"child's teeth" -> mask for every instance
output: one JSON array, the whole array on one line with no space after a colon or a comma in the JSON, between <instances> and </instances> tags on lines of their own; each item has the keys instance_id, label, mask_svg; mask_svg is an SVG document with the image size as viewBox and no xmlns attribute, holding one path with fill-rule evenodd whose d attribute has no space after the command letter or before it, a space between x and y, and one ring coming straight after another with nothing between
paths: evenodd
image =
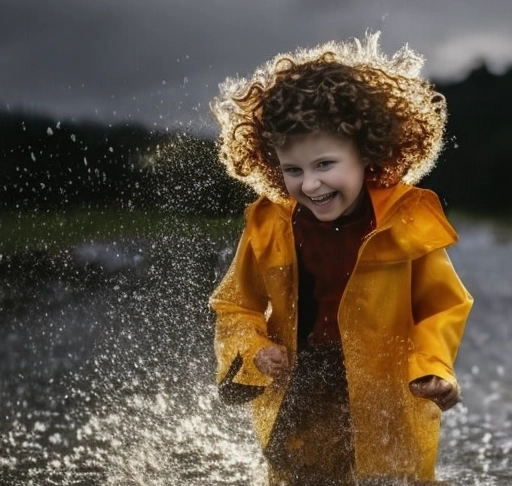
<instances>
[{"instance_id":1,"label":"child's teeth","mask_svg":"<svg viewBox=\"0 0 512 486\"><path fill-rule=\"evenodd\" d=\"M318 197L311 197L310 199L315 202L324 202L330 199L333 195L333 193L331 193L326 195Z\"/></svg>"}]
</instances>

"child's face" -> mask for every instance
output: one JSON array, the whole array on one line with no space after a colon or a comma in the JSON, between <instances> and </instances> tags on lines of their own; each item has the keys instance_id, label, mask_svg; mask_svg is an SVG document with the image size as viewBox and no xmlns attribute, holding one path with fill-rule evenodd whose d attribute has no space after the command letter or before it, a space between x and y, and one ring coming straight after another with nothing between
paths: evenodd
<instances>
[{"instance_id":1,"label":"child's face","mask_svg":"<svg viewBox=\"0 0 512 486\"><path fill-rule=\"evenodd\" d=\"M290 196L311 210L317 219L321 221L332 221L343 215L349 215L355 208L365 180L365 164L361 159L355 145L352 140L334 134L321 132L302 135L291 136L284 146L276 149L277 154L284 177L284 181Z\"/></svg>"}]
</instances>

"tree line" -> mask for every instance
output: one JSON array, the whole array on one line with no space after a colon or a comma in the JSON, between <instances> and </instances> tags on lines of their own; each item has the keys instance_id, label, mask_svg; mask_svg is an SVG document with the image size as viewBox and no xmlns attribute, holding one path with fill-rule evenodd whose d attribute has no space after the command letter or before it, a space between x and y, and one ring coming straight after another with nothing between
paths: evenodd
<instances>
[{"instance_id":1,"label":"tree line","mask_svg":"<svg viewBox=\"0 0 512 486\"><path fill-rule=\"evenodd\" d=\"M57 122L49 117L0 111L0 208L4 210L17 209L56 209L72 206L83 206L94 209L115 205L126 208L153 208L207 216L239 214L254 195L248 188L227 176L218 159L215 141L191 135L150 130L142 125L130 123L111 126L88 122ZM512 193L509 189L512 177L512 70L495 76L482 65L461 82L436 86L447 98L449 114L445 148L440 157L437 166L421 185L435 190L449 206L463 211L501 214L512 211Z\"/></svg>"}]
</instances>

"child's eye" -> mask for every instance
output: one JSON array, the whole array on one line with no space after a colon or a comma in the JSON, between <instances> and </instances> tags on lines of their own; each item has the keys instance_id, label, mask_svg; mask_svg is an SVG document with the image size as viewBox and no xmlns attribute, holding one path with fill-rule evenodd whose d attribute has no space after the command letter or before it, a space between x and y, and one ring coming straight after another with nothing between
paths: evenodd
<instances>
[{"instance_id":1,"label":"child's eye","mask_svg":"<svg viewBox=\"0 0 512 486\"><path fill-rule=\"evenodd\" d=\"M296 167L288 167L282 169L283 171L284 172L291 175L296 175L300 173L301 171L301 169Z\"/></svg>"},{"instance_id":2,"label":"child's eye","mask_svg":"<svg viewBox=\"0 0 512 486\"><path fill-rule=\"evenodd\" d=\"M329 160L327 160L319 163L318 166L320 168L324 168L328 167L333 164L333 161Z\"/></svg>"}]
</instances>

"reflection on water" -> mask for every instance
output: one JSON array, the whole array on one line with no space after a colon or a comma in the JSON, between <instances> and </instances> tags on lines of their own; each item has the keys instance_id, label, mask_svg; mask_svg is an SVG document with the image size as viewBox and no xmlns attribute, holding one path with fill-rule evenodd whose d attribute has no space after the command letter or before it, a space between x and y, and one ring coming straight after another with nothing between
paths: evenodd
<instances>
[{"instance_id":1,"label":"reflection on water","mask_svg":"<svg viewBox=\"0 0 512 486\"><path fill-rule=\"evenodd\" d=\"M245 409L227 407L219 403L213 383L212 318L205 301L220 273L219 261L231 258L228 241L211 241L196 227L184 237L165 235L155 241L119 242L110 245L82 246L56 257L24 255L9 265L2 261L0 345L0 482L1 486L88 485L143 486L241 485L264 486L264 461L253 438ZM462 242L450 253L460 275L476 299L458 363L458 374L464 390L464 402L445 415L438 475L453 485L507 485L512 483L512 358L509 326L512 316L512 242L507 228L497 233L492 227L463 220L457 224Z\"/></svg>"}]
</instances>

